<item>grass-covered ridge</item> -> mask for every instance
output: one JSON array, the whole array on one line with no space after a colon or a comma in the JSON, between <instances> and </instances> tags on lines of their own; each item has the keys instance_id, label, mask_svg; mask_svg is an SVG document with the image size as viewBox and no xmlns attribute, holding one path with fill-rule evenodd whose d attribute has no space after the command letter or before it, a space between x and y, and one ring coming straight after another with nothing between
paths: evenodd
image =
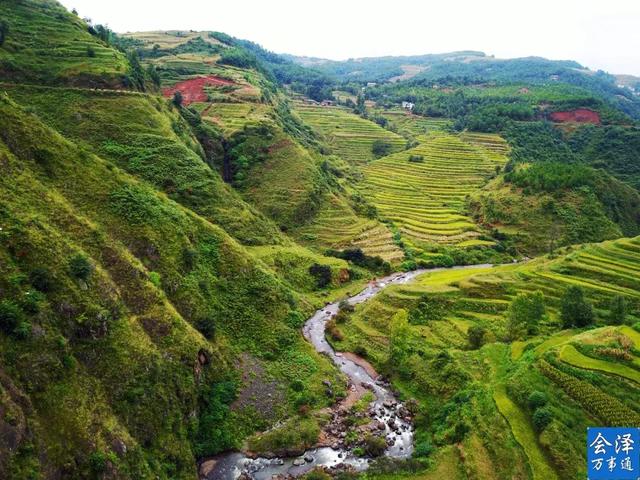
<instances>
[{"instance_id":1,"label":"grass-covered ridge","mask_svg":"<svg viewBox=\"0 0 640 480\"><path fill-rule=\"evenodd\" d=\"M124 79L129 73L131 68L124 54L109 47L95 36L89 33L87 24L53 0L30 0L26 1L6 0L0 6L0 16L6 24L7 31L4 42L0 47L0 75L3 80L24 81L31 83L84 85L95 87L118 87L125 83Z\"/></svg>"}]
</instances>

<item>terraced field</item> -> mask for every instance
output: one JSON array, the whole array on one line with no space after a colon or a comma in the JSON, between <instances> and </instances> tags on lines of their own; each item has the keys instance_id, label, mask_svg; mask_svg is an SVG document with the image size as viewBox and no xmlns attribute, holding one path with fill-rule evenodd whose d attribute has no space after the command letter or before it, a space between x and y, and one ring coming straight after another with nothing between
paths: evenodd
<instances>
[{"instance_id":1,"label":"terraced field","mask_svg":"<svg viewBox=\"0 0 640 480\"><path fill-rule=\"evenodd\" d=\"M404 110L376 110L376 114L386 118L398 127L398 133L406 137L408 136L420 140L421 136L433 131L440 131L445 130L452 125L451 120L445 118L425 117L412 114Z\"/></svg>"},{"instance_id":2,"label":"terraced field","mask_svg":"<svg viewBox=\"0 0 640 480\"><path fill-rule=\"evenodd\" d=\"M405 149L406 141L403 137L383 128L371 121L363 119L352 113L348 109L340 107L330 107L312 106L299 103L296 108L302 119L321 133L325 138L333 153L341 157L346 161L352 164L365 164L375 158L372 152L372 146L375 140L382 140L391 144L393 153Z\"/></svg>"},{"instance_id":3,"label":"terraced field","mask_svg":"<svg viewBox=\"0 0 640 480\"><path fill-rule=\"evenodd\" d=\"M397 379L397 385L408 395L426 399L433 410L434 377L439 373L432 362L449 361L445 378L448 386L459 375L470 375L483 385L464 390L469 381L461 382L463 395L478 395L472 421L485 416L492 418L489 430L478 429L479 441L486 449L497 438L515 443L514 450L525 456L529 472L526 478L583 478L583 462L570 466L563 462L564 448L575 449L576 459L582 455L583 437L587 425L634 425L640 423L640 358L637 353L640 334L630 326L601 325L608 321L608 310L613 294L624 294L630 307L627 324L640 321L637 305L640 300L640 237L565 249L556 259L540 258L521 264L438 270L423 274L410 283L389 287L362 306L340 328L345 340L337 342L339 349L350 350L366 348L369 360L377 367L388 365L395 316L401 308L408 312L411 340L409 344L414 356L407 359L404 368L410 371L409 380ZM543 290L548 318L540 324L540 334L512 344L505 344L507 307L518 293ZM562 329L559 316L560 299L568 285L583 285L587 299L594 305L598 320L594 329ZM541 392L547 403L544 412L551 412L557 425L541 427L527 399L532 391ZM474 325L484 326L486 345L477 350L469 350L467 330ZM561 450L549 448L550 443L570 433L572 446L565 445ZM465 463L468 469L481 468L470 455ZM606 351L625 352L625 360ZM413 316L420 310L425 317Z\"/></svg>"},{"instance_id":4,"label":"terraced field","mask_svg":"<svg viewBox=\"0 0 640 480\"><path fill-rule=\"evenodd\" d=\"M434 133L427 138L425 142L414 148L379 159L364 167L365 180L362 191L377 207L382 217L393 221L399 228L403 235L415 242L433 242L455 244L471 240L479 234L478 227L465 214L465 196L480 188L497 166L501 166L507 161L504 156L464 142L458 137L443 133ZM420 162L408 161L412 157L423 157Z\"/></svg>"},{"instance_id":5,"label":"terraced field","mask_svg":"<svg viewBox=\"0 0 640 480\"><path fill-rule=\"evenodd\" d=\"M378 256L390 262L399 262L404 256L402 250L395 245L390 231L382 224L376 221L356 216L352 209L343 198L335 195L329 195L320 209L319 213L312 222L299 229L294 234L304 242L308 242L314 245L338 249L355 246L360 248L368 255Z\"/></svg>"},{"instance_id":6,"label":"terraced field","mask_svg":"<svg viewBox=\"0 0 640 480\"><path fill-rule=\"evenodd\" d=\"M267 114L270 108L266 105L255 103L212 103L205 106L202 112L203 120L211 122L221 127L224 133L227 135L243 129L245 125L252 124L256 124L262 121L269 121Z\"/></svg>"}]
</instances>

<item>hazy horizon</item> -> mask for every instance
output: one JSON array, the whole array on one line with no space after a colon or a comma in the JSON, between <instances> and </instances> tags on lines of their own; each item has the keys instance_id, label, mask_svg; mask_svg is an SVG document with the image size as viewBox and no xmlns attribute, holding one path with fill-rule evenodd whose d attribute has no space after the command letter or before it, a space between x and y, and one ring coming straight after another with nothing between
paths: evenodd
<instances>
[{"instance_id":1,"label":"hazy horizon","mask_svg":"<svg viewBox=\"0 0 640 480\"><path fill-rule=\"evenodd\" d=\"M640 2L629 0L616 0L608 2L569 0L562 2L543 0L535 3L461 0L445 5L413 4L407 0L400 0L391 5L377 1L364 1L343 2L328 0L322 5L301 9L300 3L287 0L273 4L251 0L244 1L240 12L236 4L213 4L200 0L184 0L176 4L152 2L148 0L131 1L61 0L68 9L76 8L81 16L91 18L94 22L107 24L117 32L161 30L215 30L256 42L274 52L336 60L352 58L390 56L404 56L467 50L479 51L501 58L537 56L557 60L574 60L594 70L601 69L611 73L640 75L640 28Z\"/></svg>"}]
</instances>

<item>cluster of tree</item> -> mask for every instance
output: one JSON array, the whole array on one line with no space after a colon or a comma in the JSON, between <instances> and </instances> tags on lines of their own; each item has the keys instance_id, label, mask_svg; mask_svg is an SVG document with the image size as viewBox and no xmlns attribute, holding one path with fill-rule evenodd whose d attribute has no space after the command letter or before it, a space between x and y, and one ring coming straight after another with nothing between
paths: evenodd
<instances>
[{"instance_id":1,"label":"cluster of tree","mask_svg":"<svg viewBox=\"0 0 640 480\"><path fill-rule=\"evenodd\" d=\"M385 275L389 274L391 271L391 265L378 256L371 256L367 255L359 248L348 248L341 251L329 249L324 253L328 256L331 256L343 259L352 263L355 265L362 267L377 273L381 273Z\"/></svg>"},{"instance_id":2,"label":"cluster of tree","mask_svg":"<svg viewBox=\"0 0 640 480\"><path fill-rule=\"evenodd\" d=\"M335 81L329 76L314 69L304 67L295 63L286 57L267 50L253 42L236 38L220 32L212 32L210 36L233 48L222 50L221 63L232 65L244 68L255 68L261 70L270 79L280 83L290 85L294 91L304 94L317 101L333 98L332 92L335 86Z\"/></svg>"}]
</instances>

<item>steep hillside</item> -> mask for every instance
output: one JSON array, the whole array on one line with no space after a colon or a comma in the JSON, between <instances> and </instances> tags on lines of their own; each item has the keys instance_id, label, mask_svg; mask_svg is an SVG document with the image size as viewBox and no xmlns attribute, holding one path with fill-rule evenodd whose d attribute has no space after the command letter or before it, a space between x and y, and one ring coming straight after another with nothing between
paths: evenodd
<instances>
[{"instance_id":1,"label":"steep hillside","mask_svg":"<svg viewBox=\"0 0 640 480\"><path fill-rule=\"evenodd\" d=\"M8 32L0 51L0 79L33 83L78 85L96 87L107 87L128 86L131 74L131 67L124 54L110 48L94 35L90 34L87 24L53 0L22 1L18 0L5 0L0 5L0 16L6 24Z\"/></svg>"},{"instance_id":2,"label":"steep hillside","mask_svg":"<svg viewBox=\"0 0 640 480\"><path fill-rule=\"evenodd\" d=\"M480 234L474 223L465 216L465 197L476 190L506 162L506 157L490 158L485 151L472 146L451 135L433 134L417 147L374 161L363 169L365 179L363 191L377 207L382 217L391 220L405 236L413 242L468 243Z\"/></svg>"},{"instance_id":3,"label":"steep hillside","mask_svg":"<svg viewBox=\"0 0 640 480\"><path fill-rule=\"evenodd\" d=\"M0 477L9 478L195 478L197 459L239 446L246 437L287 417L324 407L342 392L342 381L326 358L316 354L300 335L301 320L323 296L357 278L371 274L343 260L327 258L296 245L281 232L279 226L249 204L221 178L216 167L224 160L225 136L214 126L202 125L197 115L152 94L105 88L123 86L120 77L100 62L106 57L122 62L123 72L136 69L130 58L88 31L88 26L53 2L4 2L0 8L9 10L9 34L0 55L24 62L18 74L4 77L0 102L0 163L4 172L0 180L0 429ZM67 52L52 62L47 47L53 39L70 51L96 44L95 52L81 62ZM30 57L15 45L42 21L60 36L30 35ZM262 245L276 253L277 260L254 248L249 252L243 245ZM313 264L330 276L320 285L310 269ZM331 397L326 394L323 380L336 385ZM254 99L256 90L247 88L240 95ZM294 259L297 271L280 267ZM282 137L288 126L279 124Z\"/></svg>"}]
</instances>

